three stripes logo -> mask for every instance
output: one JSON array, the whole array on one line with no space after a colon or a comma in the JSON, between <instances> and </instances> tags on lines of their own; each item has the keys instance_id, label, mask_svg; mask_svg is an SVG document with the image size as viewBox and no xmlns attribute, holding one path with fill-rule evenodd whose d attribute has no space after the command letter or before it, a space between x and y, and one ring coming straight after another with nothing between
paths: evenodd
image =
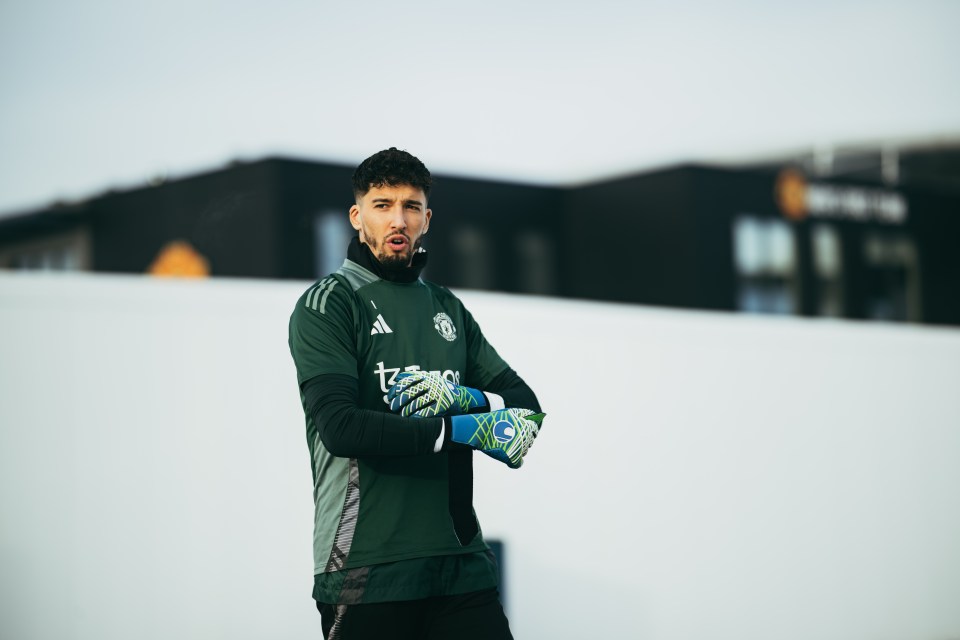
<instances>
[{"instance_id":1,"label":"three stripes logo","mask_svg":"<svg viewBox=\"0 0 960 640\"><path fill-rule=\"evenodd\" d=\"M325 314L327 300L331 292L336 288L338 281L332 277L322 279L318 282L308 291L305 301L305 306L322 314ZM380 334L391 334L393 331L381 314L378 314L370 333L371 335ZM376 306L371 300L371 304L376 308Z\"/></svg>"},{"instance_id":2,"label":"three stripes logo","mask_svg":"<svg viewBox=\"0 0 960 640\"><path fill-rule=\"evenodd\" d=\"M318 282L308 293L306 297L305 306L321 313L325 315L325 306L330 292L339 284L335 278L329 277Z\"/></svg>"},{"instance_id":3,"label":"three stripes logo","mask_svg":"<svg viewBox=\"0 0 960 640\"><path fill-rule=\"evenodd\" d=\"M393 331L386 322L383 317L382 314L378 314L376 321L375 321L371 330L371 335L378 334L386 334L393 333Z\"/></svg>"}]
</instances>

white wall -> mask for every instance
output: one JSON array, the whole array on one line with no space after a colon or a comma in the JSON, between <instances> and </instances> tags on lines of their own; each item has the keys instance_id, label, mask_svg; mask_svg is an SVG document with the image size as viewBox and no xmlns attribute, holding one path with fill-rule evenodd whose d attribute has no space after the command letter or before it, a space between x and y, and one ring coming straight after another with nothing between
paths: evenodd
<instances>
[{"instance_id":1,"label":"white wall","mask_svg":"<svg viewBox=\"0 0 960 640\"><path fill-rule=\"evenodd\" d=\"M466 292L462 296L498 349L537 391L549 416L526 465L516 472L483 457L476 459L477 507L486 535L506 540L508 607L516 638L763 639L960 639L960 331L695 313ZM12 640L318 638L319 617L312 608L310 471L293 368L286 346L286 321L304 283L226 280L175 282L136 277L0 275L0 637Z\"/></svg>"}]
</instances>

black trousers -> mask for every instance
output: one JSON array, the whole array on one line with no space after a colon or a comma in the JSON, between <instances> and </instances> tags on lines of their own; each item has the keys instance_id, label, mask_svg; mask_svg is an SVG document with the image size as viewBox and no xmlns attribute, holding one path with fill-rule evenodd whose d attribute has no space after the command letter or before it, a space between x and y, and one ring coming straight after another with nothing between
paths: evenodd
<instances>
[{"instance_id":1,"label":"black trousers","mask_svg":"<svg viewBox=\"0 0 960 640\"><path fill-rule=\"evenodd\" d=\"M508 622L500 604L497 589L490 589L461 595L434 597L420 600L352 605L332 605L318 603L324 637L328 640L512 640Z\"/></svg>"}]
</instances>

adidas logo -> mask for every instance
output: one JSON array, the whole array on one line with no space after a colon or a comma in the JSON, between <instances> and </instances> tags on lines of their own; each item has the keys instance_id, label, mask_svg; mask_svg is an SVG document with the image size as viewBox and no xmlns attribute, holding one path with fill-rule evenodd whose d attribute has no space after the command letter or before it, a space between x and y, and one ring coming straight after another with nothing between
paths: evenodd
<instances>
[{"instance_id":1,"label":"adidas logo","mask_svg":"<svg viewBox=\"0 0 960 640\"><path fill-rule=\"evenodd\" d=\"M383 318L382 314L378 314L376 321L375 321L371 330L371 335L378 334L386 334L393 333L392 329L389 326Z\"/></svg>"}]
</instances>

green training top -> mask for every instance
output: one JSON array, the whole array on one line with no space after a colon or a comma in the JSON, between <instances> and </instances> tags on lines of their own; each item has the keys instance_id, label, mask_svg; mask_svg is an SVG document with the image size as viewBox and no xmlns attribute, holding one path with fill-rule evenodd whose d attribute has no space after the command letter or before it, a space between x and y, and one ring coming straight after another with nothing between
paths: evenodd
<instances>
[{"instance_id":1,"label":"green training top","mask_svg":"<svg viewBox=\"0 0 960 640\"><path fill-rule=\"evenodd\" d=\"M352 376L358 380L360 409L389 411L385 396L399 371L434 370L453 382L482 389L509 367L482 335L479 327L458 298L445 288L422 280L404 284L385 280L348 259L338 271L312 285L298 301L290 321L290 346L300 384L323 373ZM487 549L480 532L463 546L456 538L449 511L447 453L373 456L359 459L333 456L324 446L309 411L304 407L313 474L315 507L314 552L315 574L328 574L389 563L457 554L483 554ZM410 566L426 566L421 561Z\"/></svg>"}]
</instances>

